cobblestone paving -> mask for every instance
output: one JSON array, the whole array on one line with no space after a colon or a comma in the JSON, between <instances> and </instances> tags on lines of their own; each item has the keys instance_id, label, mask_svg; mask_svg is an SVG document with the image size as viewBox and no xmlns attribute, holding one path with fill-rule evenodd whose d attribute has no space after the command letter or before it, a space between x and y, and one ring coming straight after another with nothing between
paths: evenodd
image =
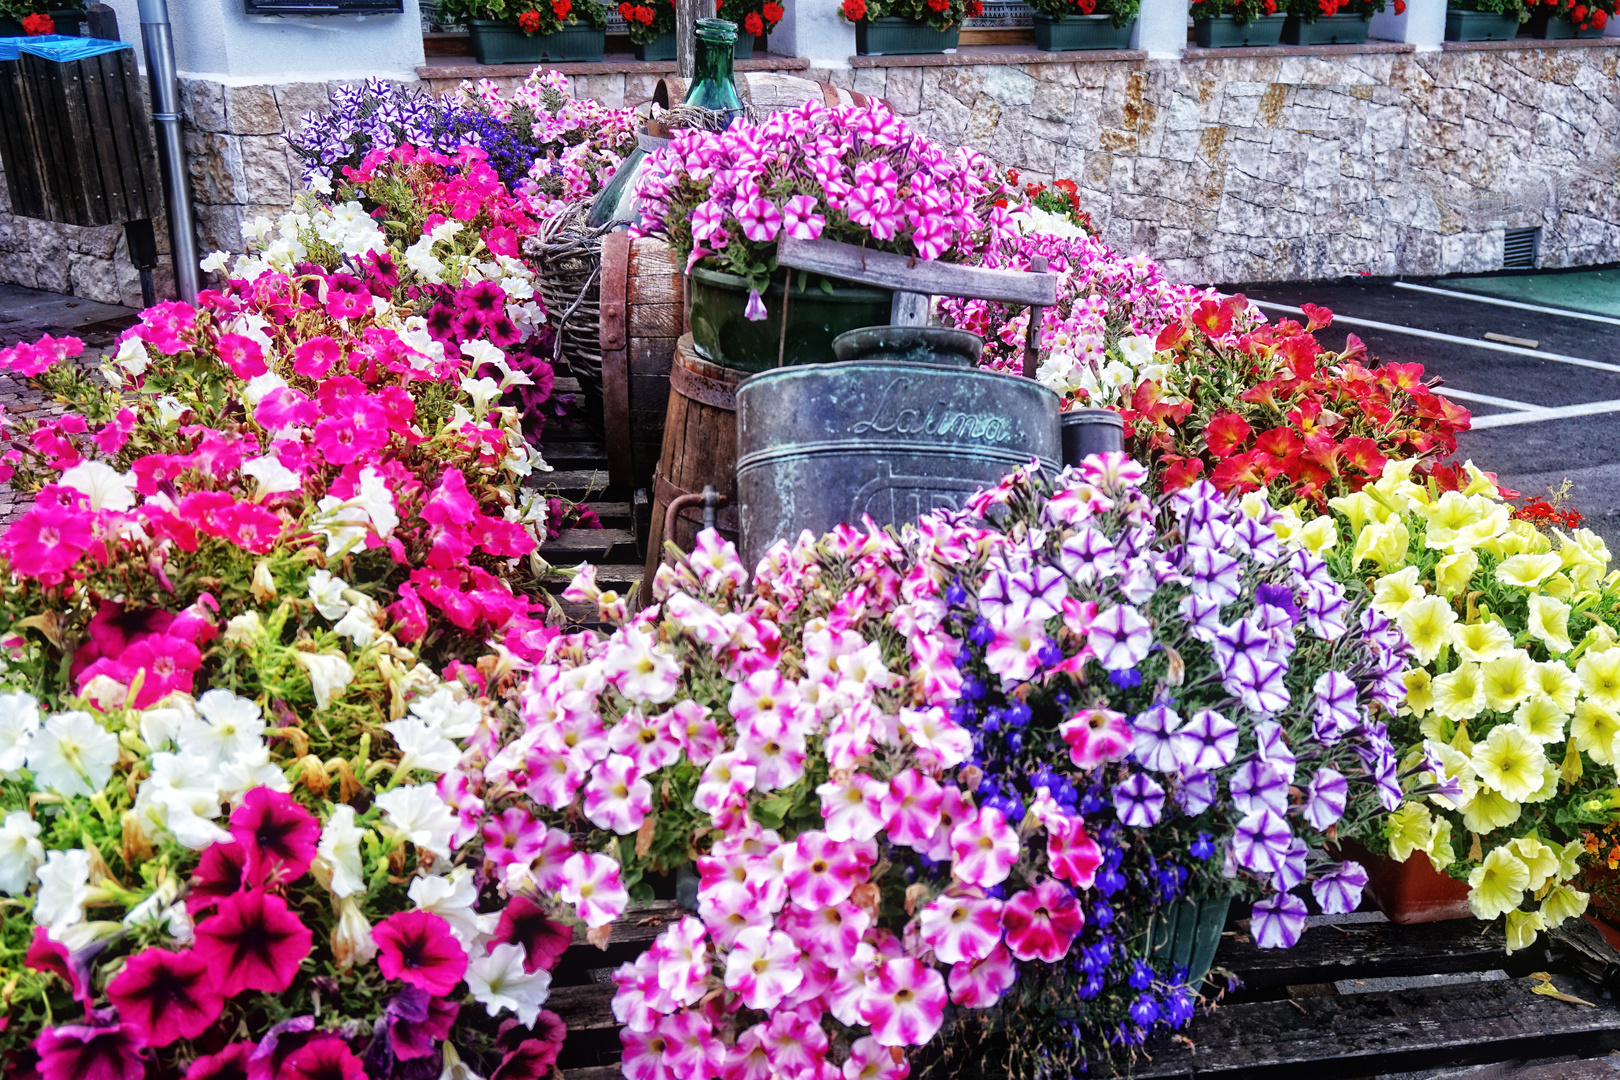
<instances>
[{"instance_id":1,"label":"cobblestone paving","mask_svg":"<svg viewBox=\"0 0 1620 1080\"><path fill-rule=\"evenodd\" d=\"M78 336L88 347L80 361L95 365L103 352L110 348L118 333L135 319L135 309L97 303L65 295L0 284L0 349L25 340L32 341L45 334ZM0 372L0 413L8 425L22 419L45 419L63 414L65 406L47 400L24 379L7 372ZM8 524L26 511L31 500L13 491L9 484L0 483L0 525Z\"/></svg>"}]
</instances>

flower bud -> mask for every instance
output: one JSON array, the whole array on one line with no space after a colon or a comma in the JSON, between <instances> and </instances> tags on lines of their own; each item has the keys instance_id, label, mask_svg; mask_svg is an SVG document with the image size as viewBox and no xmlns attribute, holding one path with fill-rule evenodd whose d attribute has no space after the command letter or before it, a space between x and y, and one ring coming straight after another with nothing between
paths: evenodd
<instances>
[{"instance_id":1,"label":"flower bud","mask_svg":"<svg viewBox=\"0 0 1620 1080\"><path fill-rule=\"evenodd\" d=\"M267 560L260 559L254 569L250 586L250 591L256 600L261 603L266 603L277 596L277 591L274 579L269 567Z\"/></svg>"},{"instance_id":2,"label":"flower bud","mask_svg":"<svg viewBox=\"0 0 1620 1080\"><path fill-rule=\"evenodd\" d=\"M371 934L371 926L361 910L357 897L349 897L338 902L338 920L331 936L331 944L340 969L346 969L357 963L369 962L378 951Z\"/></svg>"}]
</instances>

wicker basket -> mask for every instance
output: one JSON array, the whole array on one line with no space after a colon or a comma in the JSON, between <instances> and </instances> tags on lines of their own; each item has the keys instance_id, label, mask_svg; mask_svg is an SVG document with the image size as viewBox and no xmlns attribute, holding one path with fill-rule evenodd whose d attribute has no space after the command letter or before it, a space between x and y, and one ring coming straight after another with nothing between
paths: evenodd
<instances>
[{"instance_id":1,"label":"wicker basket","mask_svg":"<svg viewBox=\"0 0 1620 1080\"><path fill-rule=\"evenodd\" d=\"M549 321L557 333L553 360L578 381L588 404L585 421L594 428L600 426L602 392L599 289L602 236L608 229L593 229L585 224L585 206L579 206L542 224L539 232L525 243L524 250L536 272L536 284L547 309Z\"/></svg>"}]
</instances>

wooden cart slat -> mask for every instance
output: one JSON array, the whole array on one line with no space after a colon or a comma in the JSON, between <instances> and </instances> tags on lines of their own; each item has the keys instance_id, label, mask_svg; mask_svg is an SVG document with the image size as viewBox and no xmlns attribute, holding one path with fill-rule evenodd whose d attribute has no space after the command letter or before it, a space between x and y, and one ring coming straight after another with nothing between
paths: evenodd
<instances>
[{"instance_id":1,"label":"wooden cart slat","mask_svg":"<svg viewBox=\"0 0 1620 1080\"><path fill-rule=\"evenodd\" d=\"M1293 950L1262 950L1246 937L1226 937L1215 962L1239 975L1245 990L1355 979L1493 970L1505 966L1505 940L1499 927L1484 927L1471 919L1425 925L1420 931L1383 921L1309 926Z\"/></svg>"}]
</instances>

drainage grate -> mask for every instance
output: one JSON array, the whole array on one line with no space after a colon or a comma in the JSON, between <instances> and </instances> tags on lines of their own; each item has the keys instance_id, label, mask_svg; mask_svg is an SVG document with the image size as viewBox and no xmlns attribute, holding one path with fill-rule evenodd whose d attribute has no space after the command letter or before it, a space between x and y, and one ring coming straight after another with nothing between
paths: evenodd
<instances>
[{"instance_id":1,"label":"drainage grate","mask_svg":"<svg viewBox=\"0 0 1620 1080\"><path fill-rule=\"evenodd\" d=\"M1534 269L1537 261L1541 231L1539 227L1506 230L1504 234L1504 246L1503 269Z\"/></svg>"}]
</instances>

